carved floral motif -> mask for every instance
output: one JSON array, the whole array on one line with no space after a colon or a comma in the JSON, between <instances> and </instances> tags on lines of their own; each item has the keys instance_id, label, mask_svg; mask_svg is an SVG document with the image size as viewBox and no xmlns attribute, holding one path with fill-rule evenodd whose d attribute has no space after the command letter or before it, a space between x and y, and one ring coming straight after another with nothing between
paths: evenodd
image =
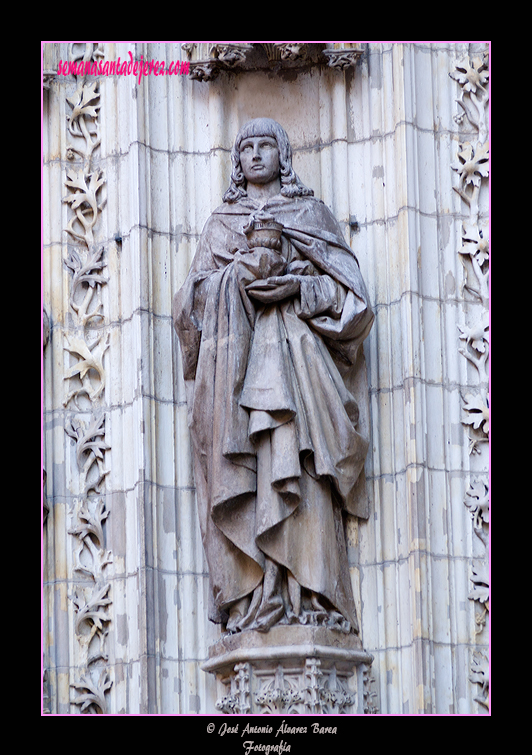
<instances>
[{"instance_id":1,"label":"carved floral motif","mask_svg":"<svg viewBox=\"0 0 532 755\"><path fill-rule=\"evenodd\" d=\"M459 183L454 188L469 209L468 217L462 226L462 247L458 250L466 272L462 290L476 306L467 307L466 314L469 318L464 326L459 327L459 339L463 344L459 351L476 369L479 386L463 395L463 423L469 430L469 453L481 453L481 445L489 440L489 406L488 391L489 369L489 249L488 228L482 221L480 214L481 192L486 192L489 175L489 127L488 116L489 88L488 54L460 61L450 75L461 87L458 103L462 111L456 119L459 124L468 123L477 138L460 144L455 162L451 166L458 176ZM489 493L487 484L481 479L475 479L468 488L464 502L472 516L474 533L484 545L484 557L473 561L471 581L474 585L468 597L478 605L475 634L480 634L485 626L489 609L489 533ZM489 707L489 665L485 654L476 650L472 658L470 681L481 685L480 695L474 699L484 707Z\"/></svg>"},{"instance_id":2,"label":"carved floral motif","mask_svg":"<svg viewBox=\"0 0 532 755\"><path fill-rule=\"evenodd\" d=\"M79 680L70 685L79 693L71 702L80 706L80 713L107 713L106 694L112 685L107 666L106 642L112 601L110 594L111 584L105 574L113 555L105 546L104 524L109 514L104 502L106 470L105 455L110 448L105 439L105 415L102 404L106 380L104 358L109 345L109 333L106 328L102 289L108 283L103 271L106 266L105 249L95 242L97 224L105 203L105 178L103 170L94 164L94 154L100 143L99 111L101 107L99 81L76 75L76 89L66 100L71 109L67 117L68 146L66 156L74 165L66 171L65 186L68 192L62 201L70 207L70 216L65 230L70 239L65 266L71 273L69 301L73 327L65 336L64 350L70 356L64 377L69 386L63 404L69 413L64 430L75 441L79 495L75 499L71 526L68 532L77 540L73 555L73 571L83 582L75 582L70 597L75 609L74 632L76 640L76 672ZM103 57L103 49L96 43L71 43L69 51L69 59L87 61Z\"/></svg>"},{"instance_id":3,"label":"carved floral motif","mask_svg":"<svg viewBox=\"0 0 532 755\"><path fill-rule=\"evenodd\" d=\"M475 697L475 701L489 710L489 662L485 654L476 651L473 655L473 663L471 670L470 680L480 686L479 694Z\"/></svg>"},{"instance_id":4,"label":"carved floral motif","mask_svg":"<svg viewBox=\"0 0 532 755\"><path fill-rule=\"evenodd\" d=\"M104 669L99 672L95 681L90 677L83 676L78 683L71 684L73 687L81 692L73 702L77 705L81 706L81 712L102 714L106 712L106 704L105 693L112 687L112 682L109 678L108 672Z\"/></svg>"},{"instance_id":5,"label":"carved floral motif","mask_svg":"<svg viewBox=\"0 0 532 755\"><path fill-rule=\"evenodd\" d=\"M449 74L462 85L461 97L458 101L463 111L457 119L461 124L465 117L476 130L479 138L476 142L465 142L460 144L457 159L451 166L458 176L459 184L454 188L469 208L469 215L462 227L462 247L458 250L465 269L463 290L484 307L482 313L460 330L460 339L465 341L465 346L459 351L477 369L479 378L479 393L476 397L470 394L464 397L464 414L463 423L474 430L470 434L470 452L478 452L480 443L487 442L489 435L489 405L487 392L489 345L489 243L487 229L481 222L479 204L480 192L486 188L486 180L489 176L489 151L487 113L489 93L487 89L488 76L487 56L469 61L464 61L457 65L456 72Z\"/></svg>"},{"instance_id":6,"label":"carved floral motif","mask_svg":"<svg viewBox=\"0 0 532 755\"><path fill-rule=\"evenodd\" d=\"M70 305L76 314L80 322L84 327L91 320L95 318L103 318L102 310L103 306L99 300L92 309L91 305L99 284L104 285L108 280L97 271L101 271L106 264L103 258L104 247L93 250L84 261L75 249L69 250L69 257L65 264L73 273L70 295Z\"/></svg>"}]
</instances>

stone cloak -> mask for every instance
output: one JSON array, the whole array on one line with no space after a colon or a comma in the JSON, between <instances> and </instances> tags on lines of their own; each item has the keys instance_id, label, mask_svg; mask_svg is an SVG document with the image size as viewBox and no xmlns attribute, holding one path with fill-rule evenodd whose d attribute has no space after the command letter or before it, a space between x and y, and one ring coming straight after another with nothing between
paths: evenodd
<instances>
[{"instance_id":1,"label":"stone cloak","mask_svg":"<svg viewBox=\"0 0 532 755\"><path fill-rule=\"evenodd\" d=\"M349 575L341 511L366 517L363 467L369 441L357 429L360 401L367 402L367 390L355 397L346 387L341 373L365 370L361 345L370 330L374 318L356 258L342 236L339 225L324 203L312 197L288 199L278 195L260 207L283 225L283 256L300 275L300 297L265 305L252 301L245 288L249 281L244 263L247 244L243 229L258 204L248 197L221 205L207 221L188 277L174 299L173 317L181 348L194 460L194 471L201 533L209 569L211 591L210 619L218 621L230 604L252 592L262 581L266 556L289 569L300 585L325 597L355 628L357 624Z\"/></svg>"}]
</instances>

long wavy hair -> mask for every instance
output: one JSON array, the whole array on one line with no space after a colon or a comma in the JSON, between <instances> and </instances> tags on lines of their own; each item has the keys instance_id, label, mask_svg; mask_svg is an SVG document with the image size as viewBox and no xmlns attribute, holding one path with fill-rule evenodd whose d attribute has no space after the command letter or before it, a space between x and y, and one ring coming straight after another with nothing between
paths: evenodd
<instances>
[{"instance_id":1,"label":"long wavy hair","mask_svg":"<svg viewBox=\"0 0 532 755\"><path fill-rule=\"evenodd\" d=\"M233 203L248 195L246 189L247 183L240 163L240 146L243 140L250 137L267 136L275 139L278 147L280 168L281 194L286 197L311 196L315 193L310 189L303 185L292 166L292 150L287 134L281 125L271 118L256 118L243 125L236 137L231 154L232 167L230 185L223 197L224 202Z\"/></svg>"}]
</instances>

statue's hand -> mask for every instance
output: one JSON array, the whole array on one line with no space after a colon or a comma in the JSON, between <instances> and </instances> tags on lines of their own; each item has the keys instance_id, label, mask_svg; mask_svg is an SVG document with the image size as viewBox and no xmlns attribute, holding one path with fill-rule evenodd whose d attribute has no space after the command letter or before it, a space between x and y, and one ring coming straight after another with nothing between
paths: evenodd
<instances>
[{"instance_id":1,"label":"statue's hand","mask_svg":"<svg viewBox=\"0 0 532 755\"><path fill-rule=\"evenodd\" d=\"M261 281L256 281L246 287L247 294L262 303L272 303L286 299L298 294L300 290L300 286L299 277L295 275L285 275L281 276L273 276Z\"/></svg>"},{"instance_id":2,"label":"statue's hand","mask_svg":"<svg viewBox=\"0 0 532 755\"><path fill-rule=\"evenodd\" d=\"M244 268L243 274L249 281L256 280L263 280L275 276L280 276L286 270L286 262L278 252L272 249L263 247L257 247L248 252L236 252L235 259L241 268Z\"/></svg>"}]
</instances>

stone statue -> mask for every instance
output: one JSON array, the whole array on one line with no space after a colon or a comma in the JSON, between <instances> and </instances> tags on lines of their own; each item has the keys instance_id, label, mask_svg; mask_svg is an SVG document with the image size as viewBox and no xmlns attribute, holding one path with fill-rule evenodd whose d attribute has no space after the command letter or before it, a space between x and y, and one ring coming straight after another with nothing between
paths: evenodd
<instances>
[{"instance_id":1,"label":"stone statue","mask_svg":"<svg viewBox=\"0 0 532 755\"><path fill-rule=\"evenodd\" d=\"M357 633L358 626L348 569L343 514L355 514L368 442L357 430L359 408L354 394L348 390L342 376L357 367L362 346L374 319L358 264L330 210L305 187L293 170L290 144L285 130L272 119L260 118L246 123L237 135L232 152L232 179L220 205L207 220L189 275L174 300L174 323L180 342L187 395L189 425L192 439L198 511L211 584L210 618L232 632L254 629L265 632L277 624L321 625Z\"/></svg>"}]
</instances>

